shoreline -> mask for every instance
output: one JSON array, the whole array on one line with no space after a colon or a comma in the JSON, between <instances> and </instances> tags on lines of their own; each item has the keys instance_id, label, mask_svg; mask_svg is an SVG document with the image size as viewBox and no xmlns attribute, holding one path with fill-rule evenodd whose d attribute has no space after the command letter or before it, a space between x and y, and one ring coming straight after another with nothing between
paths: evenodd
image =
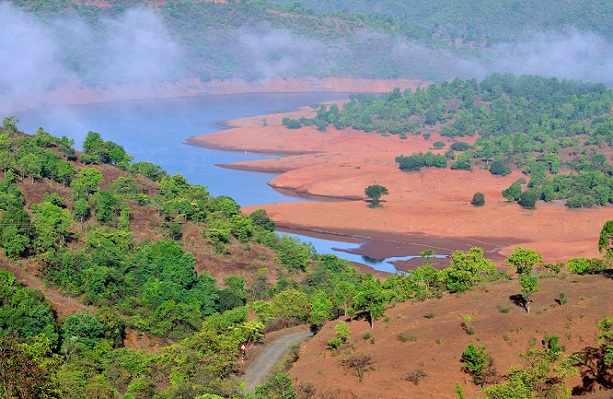
<instances>
[{"instance_id":1,"label":"shoreline","mask_svg":"<svg viewBox=\"0 0 613 399\"><path fill-rule=\"evenodd\" d=\"M319 202L288 202L245 207L242 211L249 213L257 209L264 209L281 230L303 231L303 235L330 234L335 237L351 237L374 241L351 252L376 258L391 257L395 246L422 250L434 248L469 250L473 246L484 248L484 255L505 269L504 259L510 255L516 246L530 248L541 254L547 264L567 260L572 257L599 257L597 242L600 229L610 217L611 207L574 211L558 205L539 202L535 211L529 211L507 201L501 195L502 190L524 175L517 171L507 176L494 176L485 170L459 171L444 169L425 168L418 172L402 172L394 161L397 155L432 150L432 143L441 140L449 145L451 141L433 131L427 141L422 136L409 136L405 141L394 136L386 137L348 129L340 131L330 127L323 133L309 127L293 130L287 129L280 123L283 117L310 116L315 112L307 106L287 113L254 116L227 122L231 129L189 138L189 144L210 148L218 148L230 151L247 151L277 155L274 159L240 162L221 166L227 168L277 174L268 184L276 189L292 192L301 197L312 198ZM370 184L380 184L389 187L390 194L383 198L383 208L372 209L365 207L363 189ZM469 204L473 192L482 191L487 198L485 206L477 208ZM261 118L266 118L268 123L263 126Z\"/></svg>"}]
</instances>

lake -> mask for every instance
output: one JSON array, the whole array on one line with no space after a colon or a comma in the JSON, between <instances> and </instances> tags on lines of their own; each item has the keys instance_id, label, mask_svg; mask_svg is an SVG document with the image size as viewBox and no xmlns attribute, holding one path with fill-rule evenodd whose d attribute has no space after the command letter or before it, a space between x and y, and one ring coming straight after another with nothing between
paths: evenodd
<instances>
[{"instance_id":1,"label":"lake","mask_svg":"<svg viewBox=\"0 0 613 399\"><path fill-rule=\"evenodd\" d=\"M254 153L214 150L185 144L185 140L193 136L210 133L225 129L224 122L239 118L287 111L325 101L347 98L345 94L318 93L296 94L281 93L277 94L254 94L206 96L79 105L48 106L15 114L20 120L18 127L28 133L33 133L40 127L55 136L65 136L75 140L75 148L80 149L88 131L98 132L104 140L109 140L123 146L128 154L134 156L135 161L147 161L158 165L171 174L181 174L192 184L205 186L213 196L226 195L232 197L242 206L280 202L313 200L276 191L266 183L276 175L223 168L216 165L272 157ZM400 258L372 259L346 251L356 252L360 244L350 244L341 241L297 235L301 240L312 243L319 253L332 253L344 259L366 264L378 270L396 272L392 262L420 256L417 254L408 254Z\"/></svg>"}]
</instances>

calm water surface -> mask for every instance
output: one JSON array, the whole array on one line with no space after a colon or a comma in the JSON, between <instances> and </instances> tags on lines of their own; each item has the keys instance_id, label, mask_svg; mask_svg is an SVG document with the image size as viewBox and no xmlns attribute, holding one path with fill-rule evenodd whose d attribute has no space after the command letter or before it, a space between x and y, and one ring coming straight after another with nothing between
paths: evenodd
<instances>
[{"instance_id":1,"label":"calm water surface","mask_svg":"<svg viewBox=\"0 0 613 399\"><path fill-rule=\"evenodd\" d=\"M210 133L225 129L224 122L243 117L286 111L324 101L347 98L344 94L311 93L307 94L259 94L206 96L84 105L60 106L51 106L14 114L20 119L19 128L32 134L40 127L55 136L75 139L76 148L80 149L88 131L94 131L100 134L104 140L109 140L121 145L137 161L147 161L158 165L171 174L182 174L192 184L205 186L213 196L225 195L233 197L241 206L293 201L313 201L309 199L289 195L276 191L266 184L276 175L220 168L217 164L268 158L272 157L261 154L215 150L185 144L185 140L193 136ZM332 253L344 259L369 265L378 270L395 272L395 268L391 262L410 259L414 254L396 258L374 259L346 252L358 248L360 244L352 244L334 240L295 235L303 241L311 242L319 253Z\"/></svg>"},{"instance_id":2,"label":"calm water surface","mask_svg":"<svg viewBox=\"0 0 613 399\"><path fill-rule=\"evenodd\" d=\"M170 174L180 174L186 177L190 183L206 186L213 196L227 195L233 197L241 206L290 201L306 201L306 199L281 194L265 184L276 175L226 169L215 166L219 164L267 158L260 154L214 150L184 144L185 140L193 136L210 133L225 129L224 122L243 117L286 111L328 100L346 98L343 94L310 93L306 94L258 94L201 96L184 98L66 106L52 106L15 114L20 119L19 128L33 134L40 126L56 137L66 136L75 140L76 146L79 150L88 132L94 131L100 134L104 140L109 140L121 145L137 161L147 161L159 165Z\"/></svg>"}]
</instances>

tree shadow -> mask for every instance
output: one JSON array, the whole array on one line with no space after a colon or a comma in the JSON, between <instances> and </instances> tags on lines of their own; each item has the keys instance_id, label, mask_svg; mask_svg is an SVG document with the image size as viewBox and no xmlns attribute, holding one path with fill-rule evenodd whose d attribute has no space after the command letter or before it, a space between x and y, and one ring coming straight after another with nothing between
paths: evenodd
<instances>
[{"instance_id":1,"label":"tree shadow","mask_svg":"<svg viewBox=\"0 0 613 399\"><path fill-rule=\"evenodd\" d=\"M613 279L613 269L605 269L607 270L603 270L601 273L603 276L608 278Z\"/></svg>"},{"instance_id":2,"label":"tree shadow","mask_svg":"<svg viewBox=\"0 0 613 399\"><path fill-rule=\"evenodd\" d=\"M513 304L526 310L526 302L524 298L521 294L516 294L509 296L510 301L511 300Z\"/></svg>"},{"instance_id":3,"label":"tree shadow","mask_svg":"<svg viewBox=\"0 0 613 399\"><path fill-rule=\"evenodd\" d=\"M604 345L597 348L591 347L587 347L573 355L581 359L578 367L582 383L572 389L572 396L578 396L594 392L600 388L609 389L613 389L613 365L605 364L605 356L607 349Z\"/></svg>"}]
</instances>

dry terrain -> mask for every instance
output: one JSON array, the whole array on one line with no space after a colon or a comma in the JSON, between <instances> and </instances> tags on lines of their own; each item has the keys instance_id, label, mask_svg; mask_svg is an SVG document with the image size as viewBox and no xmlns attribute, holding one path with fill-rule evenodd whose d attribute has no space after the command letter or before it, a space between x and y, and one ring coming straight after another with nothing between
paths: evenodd
<instances>
[{"instance_id":1,"label":"dry terrain","mask_svg":"<svg viewBox=\"0 0 613 399\"><path fill-rule=\"evenodd\" d=\"M596 325L604 316L613 316L613 307L610 301L613 280L603 276L569 276L565 278L539 278L540 292L534 294L530 314L513 304L509 297L520 292L517 280L498 282L473 292L413 303L403 303L387 309L384 317L376 321L372 330L366 320L344 319L350 327L350 344L338 351L327 350L327 343L334 335L337 321L328 322L315 337L303 345L300 358L289 371L297 391L306 386L314 387L317 398L351 399L364 398L392 399L397 398L457 398L454 392L454 383L459 382L468 398L474 398L479 390L473 383L470 376L462 371L460 359L468 343L485 346L492 356L498 375L504 378L510 366L522 364L517 354L525 352L534 342L534 348L543 349L541 342L545 336L557 335L566 352L573 353L588 347L596 347ZM371 355L373 369L366 371L361 383L353 370L342 366L343 359L359 354ZM404 379L411 373L421 369L427 375L418 380L418 385ZM474 335L468 335L461 326L465 316L470 316ZM580 378L575 376L567 385L579 392L582 386ZM561 305L555 301L563 291L568 301Z\"/></svg>"},{"instance_id":2,"label":"dry terrain","mask_svg":"<svg viewBox=\"0 0 613 399\"><path fill-rule=\"evenodd\" d=\"M375 133L366 133L350 129L339 131L331 127L323 133L310 126L291 131L280 123L284 116L295 117L312 115L313 111L309 106L291 113L267 115L265 126L261 116L245 118L230 123L231 129L212 134L190 138L187 143L214 148L283 154L282 158L231 164L226 167L279 173L269 184L275 188L291 190L297 193L345 200L267 204L244 208L248 212L261 207L282 228L391 240L400 247L419 242L422 249L430 246L438 253L444 254L456 249L468 249L472 246L483 246L489 256L500 261L510 254L516 245L532 248L542 254L547 263L579 256L599 257L597 246L598 235L604 223L611 218L611 207L571 210L558 203L537 202L537 210L525 210L516 204L509 204L500 193L523 174L518 171L504 177L491 175L487 170L459 171L424 168L418 172L402 172L394 160L398 155L430 150L434 141L446 141L447 149L452 142L433 131L427 141L421 136L409 136L405 141L396 136L384 137ZM383 197L383 208L369 209L364 199L364 187L377 183L388 188L390 194ZM469 204L475 191L485 193L486 206L476 207Z\"/></svg>"}]
</instances>

